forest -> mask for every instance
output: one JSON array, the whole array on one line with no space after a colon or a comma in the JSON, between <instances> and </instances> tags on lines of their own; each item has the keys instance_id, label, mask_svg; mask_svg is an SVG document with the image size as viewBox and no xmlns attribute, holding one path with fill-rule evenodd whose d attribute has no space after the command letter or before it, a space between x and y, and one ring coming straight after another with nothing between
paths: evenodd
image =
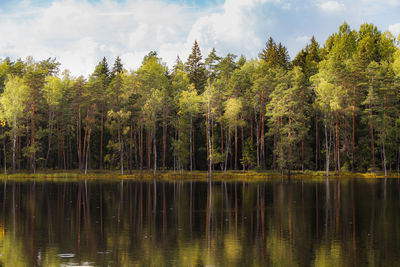
<instances>
[{"instance_id":1,"label":"forest","mask_svg":"<svg viewBox=\"0 0 400 267\"><path fill-rule=\"evenodd\" d=\"M313 38L291 61L286 47L270 38L257 58L250 59L232 54L219 56L215 48L203 59L199 44L195 41L191 53L185 62L178 57L173 68L169 69L155 50L148 53L137 70L127 72L118 56L110 66L104 57L88 77L73 77L67 70L60 73L60 63L53 58L36 62L33 58L13 61L8 57L0 61L0 164L6 173L54 170L77 170L86 174L88 170L102 169L118 171L122 174L138 170L148 170L156 174L157 170L188 171L201 170L205 171L250 170L274 170L284 173L309 170L328 172L382 172L385 176L392 172L400 172L400 52L396 38L388 32L382 32L372 24L362 24L357 32L345 23L321 45Z\"/></svg>"}]
</instances>

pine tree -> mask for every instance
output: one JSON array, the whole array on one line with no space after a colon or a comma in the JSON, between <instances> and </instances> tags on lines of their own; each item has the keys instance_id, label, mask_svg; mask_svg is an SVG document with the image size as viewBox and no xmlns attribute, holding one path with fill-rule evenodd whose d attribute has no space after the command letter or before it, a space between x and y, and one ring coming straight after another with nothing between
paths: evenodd
<instances>
[{"instance_id":1,"label":"pine tree","mask_svg":"<svg viewBox=\"0 0 400 267\"><path fill-rule=\"evenodd\" d=\"M259 55L259 58L264 60L267 63L268 67L275 67L279 66L284 69L287 69L289 66L289 57L288 53L287 48L280 43L277 45L274 40L270 37L267 42L265 48L263 49Z\"/></svg>"},{"instance_id":2,"label":"pine tree","mask_svg":"<svg viewBox=\"0 0 400 267\"><path fill-rule=\"evenodd\" d=\"M122 65L121 58L118 56L117 56L110 74L110 81L114 80L112 79L117 75L115 74L122 73L123 69L123 63ZM105 64L107 64L106 61Z\"/></svg>"},{"instance_id":3,"label":"pine tree","mask_svg":"<svg viewBox=\"0 0 400 267\"><path fill-rule=\"evenodd\" d=\"M90 76L88 85L92 88L91 91L96 95L97 101L97 107L100 112L100 140L99 163L99 168L102 169L103 167L103 158L104 150L103 152L104 136L104 126L106 119L107 121L106 115L108 107L107 106L107 89L111 81L110 77L110 73L107 61L104 56L103 59L99 62L94 71L92 75Z\"/></svg>"},{"instance_id":4,"label":"pine tree","mask_svg":"<svg viewBox=\"0 0 400 267\"><path fill-rule=\"evenodd\" d=\"M199 45L198 45L197 41L195 41L192 48L192 53L190 54L186 63L186 69L189 75L190 84L191 83L193 83L196 89L199 93L203 93L206 82L206 74L204 65L202 61L202 57Z\"/></svg>"},{"instance_id":5,"label":"pine tree","mask_svg":"<svg viewBox=\"0 0 400 267\"><path fill-rule=\"evenodd\" d=\"M126 104L127 95L125 91L123 66L119 57L117 57L112 70L110 77L111 81L107 89L107 97L109 100L109 110L107 114L108 119L108 126L110 130L113 141L110 140L107 147L113 147L112 151L117 151L119 159L120 167L121 174L124 174L124 149L125 145L124 138L124 126L126 122L130 115L129 110L127 113L124 109ZM117 134L115 136L115 129Z\"/></svg>"},{"instance_id":6,"label":"pine tree","mask_svg":"<svg viewBox=\"0 0 400 267\"><path fill-rule=\"evenodd\" d=\"M282 172L287 169L289 177L291 172L295 167L297 162L304 157L300 153L295 153L301 149L294 149L300 145L308 130L308 125L307 121L309 113L308 106L303 100L306 98L305 91L304 75L298 66L293 71L286 72L282 69L276 69L276 86L270 97L271 99L266 108L267 116L269 117L270 135L276 135L277 141L275 148L275 153L277 156L277 162Z\"/></svg>"},{"instance_id":7,"label":"pine tree","mask_svg":"<svg viewBox=\"0 0 400 267\"><path fill-rule=\"evenodd\" d=\"M207 76L210 80L211 84L213 82L217 75L217 66L219 62L222 58L216 55L216 51L214 47L207 57L204 64L206 69L207 75Z\"/></svg>"},{"instance_id":8,"label":"pine tree","mask_svg":"<svg viewBox=\"0 0 400 267\"><path fill-rule=\"evenodd\" d=\"M28 164L34 173L36 170L36 154L42 149L41 144L38 139L40 139L41 125L41 121L44 119L39 115L45 102L42 94L42 90L45 84L45 78L48 76L55 75L58 71L59 63L54 60L56 59L49 59L38 62L34 62L33 58L27 58L27 66L23 77L26 85L28 86L30 97L28 101L28 111L30 114L30 140L27 139L26 146L24 149L24 154L28 160Z\"/></svg>"}]
</instances>

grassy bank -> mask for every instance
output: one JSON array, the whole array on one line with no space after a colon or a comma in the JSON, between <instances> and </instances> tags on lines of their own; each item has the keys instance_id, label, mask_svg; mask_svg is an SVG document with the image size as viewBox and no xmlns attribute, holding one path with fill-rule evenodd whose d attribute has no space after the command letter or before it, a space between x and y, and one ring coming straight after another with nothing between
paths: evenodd
<instances>
[{"instance_id":1,"label":"grassy bank","mask_svg":"<svg viewBox=\"0 0 400 267\"><path fill-rule=\"evenodd\" d=\"M20 172L12 174L0 174L0 179L3 180L80 180L84 179L93 180L93 179L100 180L125 179L136 180L152 180L155 178L158 180L190 180L207 181L207 172L203 171L195 171L191 172L187 171L178 172L168 171L158 171L156 177L154 177L152 171L135 171L122 175L117 171L107 171L93 170L89 172L86 175L73 170L68 172L60 171L53 171L39 172L34 174L30 173ZM251 181L262 180L273 178L282 178L282 174L275 171L227 171L226 173L219 171L215 171L213 174L213 180L253 180ZM330 178L384 178L384 174L379 172L371 173L330 172ZM319 179L325 177L325 172L321 171L293 171L291 177L293 179ZM387 178L400 178L399 173L390 173ZM283 178L287 179L285 174Z\"/></svg>"}]
</instances>

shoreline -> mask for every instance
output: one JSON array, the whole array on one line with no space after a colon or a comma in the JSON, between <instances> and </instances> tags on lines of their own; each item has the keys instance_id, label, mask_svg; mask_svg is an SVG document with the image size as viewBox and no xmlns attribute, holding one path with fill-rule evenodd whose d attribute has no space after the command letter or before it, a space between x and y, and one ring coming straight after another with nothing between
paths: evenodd
<instances>
[{"instance_id":1,"label":"shoreline","mask_svg":"<svg viewBox=\"0 0 400 267\"><path fill-rule=\"evenodd\" d=\"M0 174L0 180L37 180L41 181L48 180L120 180L129 180L146 181L150 180L167 181L208 181L207 171L168 171L158 171L156 177L151 170L134 171L121 175L118 171L96 170L89 171L86 175L76 170L66 171L61 171L53 170L44 172L30 173L19 172L12 174ZM274 171L245 171L233 170L225 172L219 171L213 172L212 179L215 181L259 181L271 179L278 179L289 180L286 174L282 176L280 172ZM354 178L375 179L381 179L385 177L383 172L366 173L336 172L331 171L329 177L331 179L350 179ZM292 171L290 179L302 179L306 180L326 178L324 171ZM390 173L386 178L392 179L396 178L400 178L400 174L396 173Z\"/></svg>"}]
</instances>

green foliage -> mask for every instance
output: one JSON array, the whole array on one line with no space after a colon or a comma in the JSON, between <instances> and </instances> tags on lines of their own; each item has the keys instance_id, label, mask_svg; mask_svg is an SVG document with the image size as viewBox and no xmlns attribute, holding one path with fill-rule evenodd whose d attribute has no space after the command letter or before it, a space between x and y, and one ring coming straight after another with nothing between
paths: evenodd
<instances>
[{"instance_id":1,"label":"green foliage","mask_svg":"<svg viewBox=\"0 0 400 267\"><path fill-rule=\"evenodd\" d=\"M298 162L299 155L294 149L305 136L308 130L307 116L308 114L307 94L305 88L304 75L299 67L295 67L293 71L285 72L281 69L276 69L276 82L277 86L270 96L271 99L266 108L267 115L269 119L270 130L269 134L274 135L277 139L276 147L274 151L278 158L277 162L280 168L290 170L294 168L296 162Z\"/></svg>"},{"instance_id":2,"label":"green foliage","mask_svg":"<svg viewBox=\"0 0 400 267\"><path fill-rule=\"evenodd\" d=\"M206 82L206 71L204 65L205 64L201 61L202 57L199 45L198 45L197 41L195 41L192 48L192 52L189 56L186 64L186 68L189 77L190 83L194 84L195 89L201 93L203 92Z\"/></svg>"},{"instance_id":3,"label":"green foliage","mask_svg":"<svg viewBox=\"0 0 400 267\"><path fill-rule=\"evenodd\" d=\"M190 153L191 138L191 133L193 122L193 118L200 112L200 108L201 98L198 94L192 83L186 90L181 91L177 97L178 105L177 117L178 115L177 123L178 139L173 142L174 151L180 162L180 165L186 168L189 161Z\"/></svg>"},{"instance_id":4,"label":"green foliage","mask_svg":"<svg viewBox=\"0 0 400 267\"><path fill-rule=\"evenodd\" d=\"M13 127L17 127L19 121L24 115L25 105L28 98L28 89L24 82L22 78L12 76L8 76L5 86L5 90L0 99L1 107L1 118Z\"/></svg>"},{"instance_id":5,"label":"green foliage","mask_svg":"<svg viewBox=\"0 0 400 267\"><path fill-rule=\"evenodd\" d=\"M267 63L268 67L280 67L286 69L289 67L289 57L288 52L285 46L284 47L281 43L277 44L274 41L271 36L267 41L266 46L259 55L260 59L262 59Z\"/></svg>"},{"instance_id":6,"label":"green foliage","mask_svg":"<svg viewBox=\"0 0 400 267\"><path fill-rule=\"evenodd\" d=\"M249 139L247 139L245 144L244 147L244 155L242 159L241 160L241 164L245 166L245 168L250 169L254 168L256 165L257 164L256 159L256 152L253 145L251 144L251 140Z\"/></svg>"},{"instance_id":7,"label":"green foliage","mask_svg":"<svg viewBox=\"0 0 400 267\"><path fill-rule=\"evenodd\" d=\"M59 168L82 168L84 162L88 168L101 168L103 160L110 169L158 166L157 150L162 151L164 167L178 169L206 169L210 163L210 146L212 150L212 167L233 168L279 168L284 171L326 166L339 170L400 169L400 96L400 53L390 32L381 32L374 24L362 24L358 30L353 30L344 22L336 32L329 36L321 48L313 36L291 63L285 46L269 38L258 59L237 58L232 52L220 57L214 48L203 61L199 44L195 41L187 61L183 63L178 56L175 66L170 71L155 50L148 52L138 69L130 71L124 69L121 58L117 57L112 67L108 65L106 58L102 59L88 78L71 76L68 71L58 75L59 63L52 59L36 62L31 58L14 62L7 58L0 62L0 117L4 122L1 133L6 161L12 157L9 149L13 147L13 161L18 168L35 170L35 163L44 161L43 167Z\"/></svg>"}]
</instances>

